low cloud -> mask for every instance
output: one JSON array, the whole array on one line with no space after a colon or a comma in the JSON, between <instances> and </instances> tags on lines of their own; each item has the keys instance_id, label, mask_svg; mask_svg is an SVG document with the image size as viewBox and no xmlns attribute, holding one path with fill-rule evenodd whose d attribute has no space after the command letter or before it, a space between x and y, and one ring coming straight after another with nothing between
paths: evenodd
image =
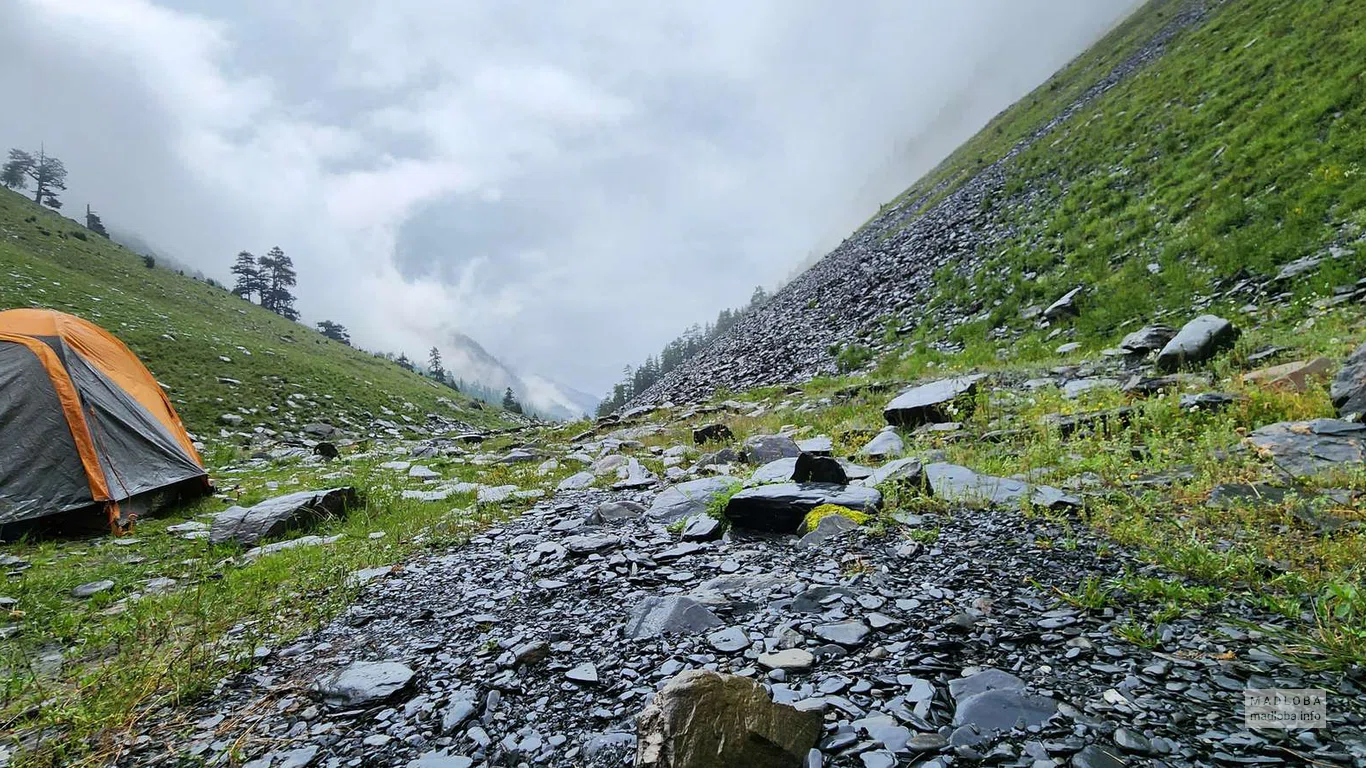
<instances>
[{"instance_id":1,"label":"low cloud","mask_svg":"<svg viewBox=\"0 0 1366 768\"><path fill-rule=\"evenodd\" d=\"M831 246L996 112L1037 84L1131 10L1132 0L1010 0L841 3L825 0L632 4L600 0L566 3L417 0L242 0L10 0L0 5L0 144L29 147L44 142L70 169L69 208L91 202L110 225L137 233L180 260L224 281L236 251L285 247L300 269L299 305L306 318L342 321L360 345L417 356L455 331L466 333L513 366L596 391L689 325L745 301L756 284L773 286L807 256Z\"/></svg>"}]
</instances>

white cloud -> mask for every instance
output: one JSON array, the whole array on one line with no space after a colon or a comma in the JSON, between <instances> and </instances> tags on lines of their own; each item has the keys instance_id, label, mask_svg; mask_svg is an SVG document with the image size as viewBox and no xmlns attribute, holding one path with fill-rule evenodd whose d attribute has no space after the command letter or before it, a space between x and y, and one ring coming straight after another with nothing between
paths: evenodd
<instances>
[{"instance_id":1,"label":"white cloud","mask_svg":"<svg viewBox=\"0 0 1366 768\"><path fill-rule=\"evenodd\" d=\"M70 201L93 201L107 221L138 232L184 261L222 279L235 252L281 246L294 257L300 276L300 306L307 318L343 321L362 345L417 354L458 328L512 364L595 390L689 325L746 300L755 283L773 284L816 247L829 247L1004 104L1044 78L1129 7L1129 0L984 0L979 3L809 0L666 3L403 0L240 0L12 0L0 4L0 89L28 108L0 113L0 138L14 146L46 142L71 169Z\"/></svg>"}]
</instances>

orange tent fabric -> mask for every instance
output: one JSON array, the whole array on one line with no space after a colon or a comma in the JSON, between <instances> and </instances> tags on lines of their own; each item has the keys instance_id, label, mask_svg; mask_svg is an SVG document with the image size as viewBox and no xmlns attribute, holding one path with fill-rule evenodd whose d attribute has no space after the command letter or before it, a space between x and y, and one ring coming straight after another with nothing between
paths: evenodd
<instances>
[{"instance_id":1,"label":"orange tent fabric","mask_svg":"<svg viewBox=\"0 0 1366 768\"><path fill-rule=\"evenodd\" d=\"M0 458L0 524L89 507L104 507L114 519L121 503L197 478L207 488L207 477L192 440L160 386L127 346L99 326L77 317L49 310L22 309L0 312Z\"/></svg>"},{"instance_id":2,"label":"orange tent fabric","mask_svg":"<svg viewBox=\"0 0 1366 768\"><path fill-rule=\"evenodd\" d=\"M136 356L124 343L102 328L79 317L50 310L32 309L16 309L0 312L0 333L37 337L57 337L62 339L135 399L166 427L197 462L200 458L177 413L161 388Z\"/></svg>"}]
</instances>

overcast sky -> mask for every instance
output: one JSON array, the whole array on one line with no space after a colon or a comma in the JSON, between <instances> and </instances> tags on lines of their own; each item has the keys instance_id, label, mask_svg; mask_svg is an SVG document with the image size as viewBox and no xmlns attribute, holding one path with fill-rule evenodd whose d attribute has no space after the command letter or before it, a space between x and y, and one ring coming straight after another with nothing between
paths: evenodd
<instances>
[{"instance_id":1,"label":"overcast sky","mask_svg":"<svg viewBox=\"0 0 1366 768\"><path fill-rule=\"evenodd\" d=\"M597 393L686 327L746 301L755 285L775 286L812 252L828 249L999 110L1039 83L1131 10L1134 0L535 0L0 0L0 147L46 145L69 169L68 213L92 203L109 225L135 232L172 256L223 281L236 252L282 246L298 265L299 307L308 321L331 318L348 326L359 345L420 356L453 328L468 333L509 364Z\"/></svg>"}]
</instances>

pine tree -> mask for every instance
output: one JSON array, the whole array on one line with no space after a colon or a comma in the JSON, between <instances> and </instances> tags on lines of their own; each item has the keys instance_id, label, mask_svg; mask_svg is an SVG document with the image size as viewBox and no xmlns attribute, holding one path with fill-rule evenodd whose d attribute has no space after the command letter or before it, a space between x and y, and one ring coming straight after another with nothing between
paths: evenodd
<instances>
[{"instance_id":1,"label":"pine tree","mask_svg":"<svg viewBox=\"0 0 1366 768\"><path fill-rule=\"evenodd\" d=\"M414 371L414 366L410 359L403 353L401 353L395 361L401 368L410 371Z\"/></svg>"},{"instance_id":2,"label":"pine tree","mask_svg":"<svg viewBox=\"0 0 1366 768\"><path fill-rule=\"evenodd\" d=\"M91 208L87 203L86 218L86 227L93 232L108 239L110 237L99 216Z\"/></svg>"},{"instance_id":3,"label":"pine tree","mask_svg":"<svg viewBox=\"0 0 1366 768\"><path fill-rule=\"evenodd\" d=\"M429 372L432 377L439 381L444 381L446 378L446 372L443 366L442 358L439 349L434 346L430 349L428 364Z\"/></svg>"},{"instance_id":4,"label":"pine tree","mask_svg":"<svg viewBox=\"0 0 1366 768\"><path fill-rule=\"evenodd\" d=\"M245 251L238 253L237 259L230 271L237 276L233 293L250 301L253 294L264 299L265 281L257 260L254 255Z\"/></svg>"},{"instance_id":5,"label":"pine tree","mask_svg":"<svg viewBox=\"0 0 1366 768\"><path fill-rule=\"evenodd\" d=\"M54 209L60 209L62 204L56 195L66 189L65 181L67 173L63 163L59 159L45 155L45 149L41 148L37 156L19 149L11 149L8 160L0 171L0 183L13 190L26 189L30 180L35 183L34 202L46 205Z\"/></svg>"},{"instance_id":6,"label":"pine tree","mask_svg":"<svg viewBox=\"0 0 1366 768\"><path fill-rule=\"evenodd\" d=\"M349 346L351 345L349 334L344 326L329 320L325 320L317 323L317 328L325 337Z\"/></svg>"},{"instance_id":7,"label":"pine tree","mask_svg":"<svg viewBox=\"0 0 1366 768\"><path fill-rule=\"evenodd\" d=\"M505 392L502 401L502 407L507 411L518 414L522 414L523 410L521 405L516 399L512 388L508 387Z\"/></svg>"},{"instance_id":8,"label":"pine tree","mask_svg":"<svg viewBox=\"0 0 1366 768\"><path fill-rule=\"evenodd\" d=\"M261 290L260 305L290 320L298 320L299 314L293 306L295 298L290 289L297 285L297 277L292 261L277 245L258 260L261 279L264 286Z\"/></svg>"}]
</instances>

